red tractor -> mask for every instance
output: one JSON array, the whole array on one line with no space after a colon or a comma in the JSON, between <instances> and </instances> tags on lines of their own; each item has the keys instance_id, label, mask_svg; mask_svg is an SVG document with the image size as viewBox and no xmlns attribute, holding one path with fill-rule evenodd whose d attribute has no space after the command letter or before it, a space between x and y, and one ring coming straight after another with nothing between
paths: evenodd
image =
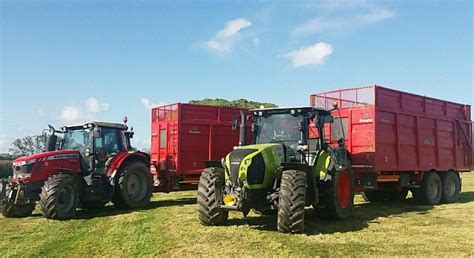
<instances>
[{"instance_id":1,"label":"red tractor","mask_svg":"<svg viewBox=\"0 0 474 258\"><path fill-rule=\"evenodd\" d=\"M0 212L6 217L23 217L31 215L37 201L45 218L63 220L72 218L78 206L87 209L97 209L103 207L107 202L112 201L116 207L124 209L140 208L149 204L153 188L153 180L149 169L150 159L148 154L134 150L130 145L130 140L133 136L133 129L129 131L126 124L121 124L101 122L92 122L83 124L63 127L59 130L55 130L52 126L45 131L46 145L46 152L18 158L13 163L13 178L3 181L0 197Z\"/></svg>"}]
</instances>

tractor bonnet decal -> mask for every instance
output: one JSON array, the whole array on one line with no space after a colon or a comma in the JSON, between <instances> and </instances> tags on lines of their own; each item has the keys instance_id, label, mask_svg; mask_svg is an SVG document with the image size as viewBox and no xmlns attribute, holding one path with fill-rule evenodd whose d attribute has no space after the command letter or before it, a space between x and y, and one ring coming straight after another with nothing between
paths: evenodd
<instances>
[{"instance_id":1,"label":"tractor bonnet decal","mask_svg":"<svg viewBox=\"0 0 474 258\"><path fill-rule=\"evenodd\" d=\"M47 160L65 159L72 158L79 158L79 154L59 154L61 155L56 155L48 157Z\"/></svg>"}]
</instances>

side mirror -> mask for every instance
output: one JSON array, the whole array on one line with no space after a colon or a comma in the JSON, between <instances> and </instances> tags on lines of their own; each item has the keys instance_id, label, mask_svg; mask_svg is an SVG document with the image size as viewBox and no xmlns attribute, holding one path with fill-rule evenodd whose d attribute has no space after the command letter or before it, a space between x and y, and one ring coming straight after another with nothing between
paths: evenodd
<instances>
[{"instance_id":1,"label":"side mirror","mask_svg":"<svg viewBox=\"0 0 474 258\"><path fill-rule=\"evenodd\" d=\"M238 123L237 118L234 118L232 121L232 130L237 130L237 125Z\"/></svg>"},{"instance_id":2,"label":"side mirror","mask_svg":"<svg viewBox=\"0 0 474 258\"><path fill-rule=\"evenodd\" d=\"M93 132L93 137L96 138L100 138L101 136L101 131L99 127L95 127L97 128L94 128L92 132Z\"/></svg>"}]
</instances>

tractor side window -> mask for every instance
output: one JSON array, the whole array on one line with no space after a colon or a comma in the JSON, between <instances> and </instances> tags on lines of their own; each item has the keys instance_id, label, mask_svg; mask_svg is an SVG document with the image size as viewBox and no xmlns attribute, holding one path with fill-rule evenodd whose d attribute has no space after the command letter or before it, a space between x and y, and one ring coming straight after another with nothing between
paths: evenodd
<instances>
[{"instance_id":1,"label":"tractor side window","mask_svg":"<svg viewBox=\"0 0 474 258\"><path fill-rule=\"evenodd\" d=\"M345 117L341 118L334 118L334 122L331 125L331 141L336 141L342 138L344 138L348 136L348 118L343 118ZM342 123L342 129L341 126L341 121Z\"/></svg>"},{"instance_id":2,"label":"tractor side window","mask_svg":"<svg viewBox=\"0 0 474 258\"><path fill-rule=\"evenodd\" d=\"M161 129L160 132L160 148L162 149L166 148L167 144L167 138L166 129Z\"/></svg>"}]
</instances>

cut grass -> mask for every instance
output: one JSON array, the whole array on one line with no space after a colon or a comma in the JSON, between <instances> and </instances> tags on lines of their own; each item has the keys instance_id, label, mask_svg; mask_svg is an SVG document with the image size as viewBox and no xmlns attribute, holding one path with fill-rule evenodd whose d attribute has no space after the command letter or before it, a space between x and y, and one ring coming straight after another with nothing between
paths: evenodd
<instances>
[{"instance_id":1,"label":"cut grass","mask_svg":"<svg viewBox=\"0 0 474 258\"><path fill-rule=\"evenodd\" d=\"M325 255L382 255L473 256L474 234L474 173L464 173L463 178L463 191L457 203L432 206L415 205L410 197L405 202L376 204L364 202L360 196L356 196L356 203L353 219L340 222L324 221L316 218L313 209L307 209L305 234L297 235L287 235L276 232L276 222L274 217L264 217L251 213L246 219L239 213L231 213L228 226L218 227L205 227L200 225L197 220L195 191L177 192L169 194L154 194L152 205L148 209L135 211L120 211L111 206L96 212L79 210L72 221L53 221L44 219L37 208L32 217L20 219L7 219L0 216L0 247L2 256L89 256L93 255L128 256L154 255L163 256L206 255L262 256L275 255L290 256Z\"/></svg>"}]
</instances>

